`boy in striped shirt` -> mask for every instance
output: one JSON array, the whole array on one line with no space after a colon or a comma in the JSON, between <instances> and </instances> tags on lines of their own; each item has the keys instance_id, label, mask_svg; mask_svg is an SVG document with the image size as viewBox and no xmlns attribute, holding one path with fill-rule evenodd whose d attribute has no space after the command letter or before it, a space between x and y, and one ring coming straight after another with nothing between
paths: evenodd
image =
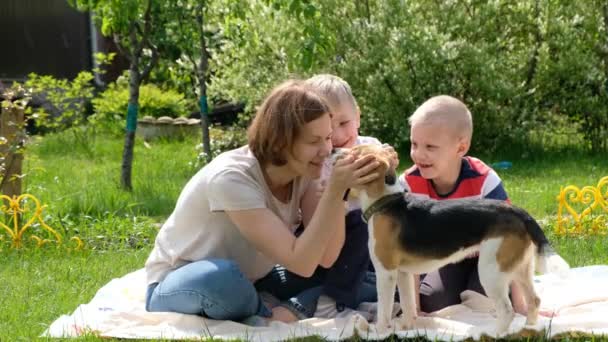
<instances>
[{"instance_id":1,"label":"boy in striped shirt","mask_svg":"<svg viewBox=\"0 0 608 342\"><path fill-rule=\"evenodd\" d=\"M497 173L479 159L466 155L471 143L473 127L471 114L465 104L453 97L443 95L431 98L421 105L408 120L411 127L410 139L411 143L410 157L415 164L403 173L399 180L407 191L422 197L440 200L463 198L488 198L510 202ZM433 272L421 275L420 279L418 308L421 313L432 312L461 302L460 293L466 290L472 290L485 295L485 291L480 283L477 267L479 255L471 255L460 262L447 265ZM518 313L527 313L527 307L522 292L516 284L511 284L511 297L514 309Z\"/></svg>"}]
</instances>

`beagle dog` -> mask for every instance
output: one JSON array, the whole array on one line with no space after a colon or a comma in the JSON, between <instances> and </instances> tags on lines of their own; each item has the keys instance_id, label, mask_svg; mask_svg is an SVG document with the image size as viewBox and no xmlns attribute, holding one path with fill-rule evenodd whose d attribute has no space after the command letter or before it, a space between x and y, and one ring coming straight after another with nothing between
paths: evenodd
<instances>
[{"instance_id":1,"label":"beagle dog","mask_svg":"<svg viewBox=\"0 0 608 342\"><path fill-rule=\"evenodd\" d=\"M419 198L407 192L397 181L395 168L391 168L390 153L378 145L357 145L350 150L360 156L373 154L380 163L379 170L383 177L357 188L351 189L350 194L359 198L369 231L369 251L376 273L378 297L377 330L382 333L392 329L409 329L413 327L417 314L414 276L433 271L447 264L457 262L474 252L479 252L479 277L488 297L495 301L497 316L497 333L501 334L507 331L514 317L514 312L509 297L509 286L512 281L518 282L523 290L528 307L526 325L534 325L537 321L540 302L533 285L535 262L539 272L566 272L569 268L568 264L554 252L538 223L524 210L502 201L486 199L463 199L439 201ZM402 315L393 326L391 316L396 285L399 291ZM341 149L335 155L343 155L349 150Z\"/></svg>"}]
</instances>

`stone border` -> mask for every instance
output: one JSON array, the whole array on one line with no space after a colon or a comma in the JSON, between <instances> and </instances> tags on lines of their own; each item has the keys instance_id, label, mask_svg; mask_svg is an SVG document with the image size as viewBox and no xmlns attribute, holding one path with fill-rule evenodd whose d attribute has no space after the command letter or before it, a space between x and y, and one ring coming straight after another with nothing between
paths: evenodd
<instances>
[{"instance_id":1,"label":"stone border","mask_svg":"<svg viewBox=\"0 0 608 342\"><path fill-rule=\"evenodd\" d=\"M136 131L138 135L143 137L145 141L160 137L170 138L173 137L177 137L187 135L200 134L201 130L200 125L200 119L191 119L183 117L172 118L167 116L164 116L157 118L150 116L146 116L138 120L138 128Z\"/></svg>"}]
</instances>

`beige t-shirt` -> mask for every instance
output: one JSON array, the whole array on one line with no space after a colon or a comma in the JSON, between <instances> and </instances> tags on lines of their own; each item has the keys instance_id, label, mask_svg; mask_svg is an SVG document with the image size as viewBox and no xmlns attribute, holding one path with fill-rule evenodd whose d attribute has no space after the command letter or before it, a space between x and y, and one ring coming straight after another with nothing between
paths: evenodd
<instances>
[{"instance_id":1,"label":"beige t-shirt","mask_svg":"<svg viewBox=\"0 0 608 342\"><path fill-rule=\"evenodd\" d=\"M145 265L148 284L161 281L171 271L191 262L205 259L218 258L230 259L236 262L246 277L252 281L259 279L268 273L276 263L261 253L248 241L244 237L228 217L225 211L267 208L276 214L293 233L301 221L300 207L301 199L309 184L309 180L298 177L294 181L289 202L284 203L275 198L266 184L259 163L247 146L223 153L203 168L186 184L177 201L176 207L157 235L154 247Z\"/></svg>"}]
</instances>

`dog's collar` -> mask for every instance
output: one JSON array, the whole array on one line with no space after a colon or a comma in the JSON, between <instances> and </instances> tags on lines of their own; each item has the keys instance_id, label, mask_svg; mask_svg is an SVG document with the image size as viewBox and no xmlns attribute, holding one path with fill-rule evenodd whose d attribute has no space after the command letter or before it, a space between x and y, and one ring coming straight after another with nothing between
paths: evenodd
<instances>
[{"instance_id":1,"label":"dog's collar","mask_svg":"<svg viewBox=\"0 0 608 342\"><path fill-rule=\"evenodd\" d=\"M369 221L372 216L383 209L387 205L398 199L403 199L404 195L404 192L391 193L393 194L386 195L377 200L370 206L366 209L362 216L365 222Z\"/></svg>"}]
</instances>

